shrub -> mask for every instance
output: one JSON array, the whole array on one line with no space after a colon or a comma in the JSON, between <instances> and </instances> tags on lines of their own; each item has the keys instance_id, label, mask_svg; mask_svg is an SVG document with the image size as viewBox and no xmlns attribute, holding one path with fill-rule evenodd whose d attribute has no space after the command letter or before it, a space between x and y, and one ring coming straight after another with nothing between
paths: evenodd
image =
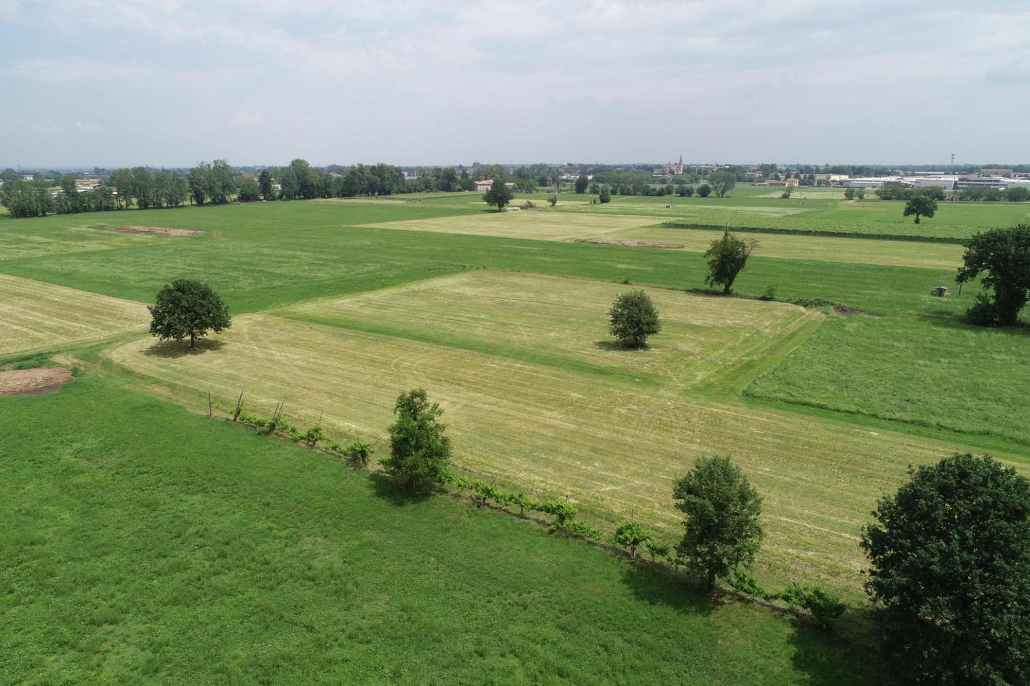
<instances>
[{"instance_id":1,"label":"shrub","mask_svg":"<svg viewBox=\"0 0 1030 686\"><path fill-rule=\"evenodd\" d=\"M764 290L760 300L769 301L775 300L776 292L776 286L773 284L768 284Z\"/></svg>"},{"instance_id":2,"label":"shrub","mask_svg":"<svg viewBox=\"0 0 1030 686\"><path fill-rule=\"evenodd\" d=\"M988 457L958 454L937 463L909 469L911 478L893 495L880 499L873 513L876 522L865 528L861 545L870 557L868 592L880 606L877 617L885 648L905 676L914 681L941 684L1026 684L1030 678L1030 481Z\"/></svg>"},{"instance_id":3,"label":"shrub","mask_svg":"<svg viewBox=\"0 0 1030 686\"><path fill-rule=\"evenodd\" d=\"M707 198L711 193L711 187L706 183L700 186L697 190L697 194L703 198Z\"/></svg>"},{"instance_id":4,"label":"shrub","mask_svg":"<svg viewBox=\"0 0 1030 686\"><path fill-rule=\"evenodd\" d=\"M389 427L391 456L380 461L390 475L406 478L409 487L416 487L423 484L444 482L451 455L450 439L444 434L445 426L438 422L444 411L437 404L430 404L424 389L418 388L399 396L395 405L396 422Z\"/></svg>"},{"instance_id":5,"label":"shrub","mask_svg":"<svg viewBox=\"0 0 1030 686\"><path fill-rule=\"evenodd\" d=\"M324 435L321 426L316 425L308 429L306 433L303 436L303 440L309 444L309 446L314 447L320 441L324 439Z\"/></svg>"},{"instance_id":6,"label":"shrub","mask_svg":"<svg viewBox=\"0 0 1030 686\"><path fill-rule=\"evenodd\" d=\"M521 209L526 210L534 209L537 206L531 200L527 200L522 204Z\"/></svg>"},{"instance_id":7,"label":"shrub","mask_svg":"<svg viewBox=\"0 0 1030 686\"><path fill-rule=\"evenodd\" d=\"M786 588L776 596L790 605L807 610L824 628L829 628L834 620L842 616L847 609L847 605L836 596L814 584L795 584Z\"/></svg>"},{"instance_id":8,"label":"shrub","mask_svg":"<svg viewBox=\"0 0 1030 686\"><path fill-rule=\"evenodd\" d=\"M359 440L351 443L344 451L344 455L353 466L363 469L367 468L370 462L374 449L373 445L368 442Z\"/></svg>"},{"instance_id":9,"label":"shrub","mask_svg":"<svg viewBox=\"0 0 1030 686\"><path fill-rule=\"evenodd\" d=\"M623 294L617 297L609 312L611 334L623 345L636 348L644 346L648 337L661 331L661 323L658 312L650 298L642 289Z\"/></svg>"},{"instance_id":10,"label":"shrub","mask_svg":"<svg viewBox=\"0 0 1030 686\"><path fill-rule=\"evenodd\" d=\"M678 547L680 557L688 569L705 581L709 590L713 589L717 578L725 578L739 567L750 567L760 547L764 533L758 521L762 500L738 467L727 457L701 457L693 469L675 483L673 493L677 508L686 514L684 523L685 535Z\"/></svg>"},{"instance_id":11,"label":"shrub","mask_svg":"<svg viewBox=\"0 0 1030 686\"><path fill-rule=\"evenodd\" d=\"M611 202L611 192L609 186L606 184L600 188L599 193L599 203L604 204Z\"/></svg>"},{"instance_id":12,"label":"shrub","mask_svg":"<svg viewBox=\"0 0 1030 686\"><path fill-rule=\"evenodd\" d=\"M653 562L659 559L670 559L672 556L672 546L657 541L650 537L646 542L647 551Z\"/></svg>"},{"instance_id":13,"label":"shrub","mask_svg":"<svg viewBox=\"0 0 1030 686\"><path fill-rule=\"evenodd\" d=\"M625 521L615 530L615 541L620 545L629 549L631 558L635 558L637 547L645 544L650 540L652 535L649 529L639 523L632 521Z\"/></svg>"}]
</instances>

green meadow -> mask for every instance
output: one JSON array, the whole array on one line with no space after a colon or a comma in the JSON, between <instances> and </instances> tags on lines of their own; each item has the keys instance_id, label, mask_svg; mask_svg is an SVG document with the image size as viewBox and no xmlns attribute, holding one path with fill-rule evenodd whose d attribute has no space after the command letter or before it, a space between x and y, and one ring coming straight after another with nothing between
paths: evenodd
<instances>
[{"instance_id":1,"label":"green meadow","mask_svg":"<svg viewBox=\"0 0 1030 686\"><path fill-rule=\"evenodd\" d=\"M917 226L901 217L901 203L844 200L838 191L807 190L783 201L776 188L741 186L726 198L615 197L605 206L570 192L553 208L536 195L537 209L489 212L477 194L439 194L0 219L0 366L28 356L76 368L77 378L53 395L0 399L0 500L11 504L11 525L0 535L3 624L0 681L128 683L294 681L427 683L446 680L494 683L874 683L878 660L862 647L864 557L856 544L876 499L904 482L907 467L958 452L987 452L1030 474L1025 331L979 331L961 319L980 287L953 283L963 247L903 238L963 239L982 229L1027 221L1027 204L943 202L937 216ZM674 544L682 531L670 487L702 455L731 453L765 499L762 521L768 535L754 571L769 586L800 578L822 584L852 603L854 619L844 638L812 630L806 621L729 596L703 600L684 580L591 545L549 535L542 526L445 496L410 501L379 477L352 471L331 458L206 417L209 394L220 417L245 390L251 411L267 415L285 399L288 419L304 429L320 420L333 439L382 441L398 393L422 385L444 408L458 472L547 497L566 495L592 524L608 531L632 515ZM146 335L144 307L164 284L183 277L206 281L222 294L235 318L232 327L191 354ZM703 252L720 227L842 233L847 237L751 233L759 244L729 299L707 291ZM643 287L656 301L666 324L644 351L612 347L605 316L615 295ZM189 238L102 231L127 224L204 231ZM675 247L631 247L617 241L639 241ZM930 295L937 284L951 288L947 299Z\"/></svg>"}]
</instances>

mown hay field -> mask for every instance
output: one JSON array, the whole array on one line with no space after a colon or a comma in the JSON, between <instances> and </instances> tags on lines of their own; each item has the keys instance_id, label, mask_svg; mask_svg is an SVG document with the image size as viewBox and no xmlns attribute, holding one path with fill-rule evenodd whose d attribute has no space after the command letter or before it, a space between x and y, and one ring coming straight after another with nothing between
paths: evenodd
<instances>
[{"instance_id":1,"label":"mown hay field","mask_svg":"<svg viewBox=\"0 0 1030 686\"><path fill-rule=\"evenodd\" d=\"M559 209L534 210L485 213L473 215L410 220L368 225L372 228L403 229L409 230L545 240L568 240L603 235L609 232L654 224L654 219L648 216L580 214L563 212Z\"/></svg>"},{"instance_id":2,"label":"mown hay field","mask_svg":"<svg viewBox=\"0 0 1030 686\"><path fill-rule=\"evenodd\" d=\"M138 302L109 297L22 278L0 274L0 356L43 349L55 349L68 344L104 338L116 333L144 326L150 319L145 306Z\"/></svg>"},{"instance_id":3,"label":"mown hay field","mask_svg":"<svg viewBox=\"0 0 1030 686\"><path fill-rule=\"evenodd\" d=\"M791 259L907 267L956 269L962 262L963 246L951 244L905 241L875 240L859 238L840 238L816 236L750 233L742 234L744 238L757 240L758 244L754 252L756 256ZM618 240L669 243L683 246L682 251L705 252L712 241L722 237L722 232L717 230L679 229L660 227L644 227L607 233L604 237Z\"/></svg>"},{"instance_id":4,"label":"mown hay field","mask_svg":"<svg viewBox=\"0 0 1030 686\"><path fill-rule=\"evenodd\" d=\"M221 407L231 407L242 390L248 411L268 415L277 400L286 400L286 417L304 428L323 414L328 433L341 439L381 439L392 420L392 404L400 392L419 385L444 406L460 469L546 495L568 494L582 508L607 526L630 512L656 526L669 541L679 536L679 517L671 498L671 486L702 454L733 454L766 499L764 520L769 535L759 563L763 577L781 582L792 572L823 580L857 599L863 558L856 542L876 498L903 481L908 463L933 461L964 446L830 419L809 417L766 406L748 406L736 393L753 377L773 365L817 327L822 315L782 305L661 293L659 303L669 315L669 328L654 339L654 351L597 350L604 326L603 308L570 306L583 301L610 303L613 286L573 281L565 290L556 280L521 277L506 284L489 275L484 282L466 282L466 286L508 296L487 299L458 316L482 319L480 333L470 333L468 346L453 341L466 324L450 320L462 281L389 291L324 303L325 325L296 319L321 310L318 305L239 317L229 331L196 355L177 346L141 339L106 352L106 358L155 391L198 409L205 409L208 390ZM410 329L374 334L380 322L411 317ZM692 326L704 327L705 345L692 347ZM745 320L750 308L769 308L758 320ZM621 373L608 372L622 356L628 359ZM476 342L477 335L499 342L493 348ZM554 327L559 341L548 341L546 333ZM764 320L765 324L748 335L745 330ZM529 359L519 351L539 348ZM567 363L578 358L594 368ZM723 356L705 357L721 346Z\"/></svg>"}]
</instances>

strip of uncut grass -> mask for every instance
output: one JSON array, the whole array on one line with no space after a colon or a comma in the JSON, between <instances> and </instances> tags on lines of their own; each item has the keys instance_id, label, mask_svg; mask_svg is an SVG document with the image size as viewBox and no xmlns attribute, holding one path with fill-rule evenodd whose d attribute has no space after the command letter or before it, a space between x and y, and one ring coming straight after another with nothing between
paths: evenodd
<instances>
[{"instance_id":1,"label":"strip of uncut grass","mask_svg":"<svg viewBox=\"0 0 1030 686\"><path fill-rule=\"evenodd\" d=\"M1024 329L997 331L942 321L894 318L834 317L773 371L757 379L745 392L749 395L974 434L996 436L1030 445L1030 406L1025 401L1026 389L1030 383L1030 371L1025 362L1029 331Z\"/></svg>"},{"instance_id":2,"label":"strip of uncut grass","mask_svg":"<svg viewBox=\"0 0 1030 686\"><path fill-rule=\"evenodd\" d=\"M760 607L702 601L681 585L577 541L553 538L535 526L442 497L405 501L391 489L326 457L207 418L96 378L80 378L54 395L0 400L0 499L5 505L5 523L0 532L0 649L0 681L7 683L515 683L850 684L870 683L879 670L868 654Z\"/></svg>"},{"instance_id":3,"label":"strip of uncut grass","mask_svg":"<svg viewBox=\"0 0 1030 686\"><path fill-rule=\"evenodd\" d=\"M114 333L144 326L149 320L149 314L142 304L16 277L0 274L0 356L43 348L53 348L73 342L79 342L106 337Z\"/></svg>"},{"instance_id":4,"label":"strip of uncut grass","mask_svg":"<svg viewBox=\"0 0 1030 686\"><path fill-rule=\"evenodd\" d=\"M206 412L208 390L224 407L231 407L242 389L246 391L247 410L268 416L277 400L286 399L286 418L304 428L316 422L323 411L327 432L342 439L382 437L393 419L392 406L399 392L421 385L443 406L462 469L547 496L567 492L608 529L632 510L670 541L680 535L679 517L671 500L671 485L700 455L731 453L766 499L765 520L768 536L759 564L764 579L777 584L793 573L826 582L860 600L860 570L865 563L856 543L876 497L900 485L908 464L930 462L966 446L823 419L812 419L772 408L751 406L726 398L724 390L692 396L678 386L656 387L514 358L264 315L239 317L218 343L194 355L146 340L120 346L105 355L133 375L132 382ZM751 356L768 363L767 352L757 345Z\"/></svg>"}]
</instances>

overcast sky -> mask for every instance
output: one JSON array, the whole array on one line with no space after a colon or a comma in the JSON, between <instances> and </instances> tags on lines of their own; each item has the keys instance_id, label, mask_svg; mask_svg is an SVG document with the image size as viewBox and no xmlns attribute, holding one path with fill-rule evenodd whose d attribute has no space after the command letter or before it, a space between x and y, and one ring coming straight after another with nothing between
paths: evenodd
<instances>
[{"instance_id":1,"label":"overcast sky","mask_svg":"<svg viewBox=\"0 0 1030 686\"><path fill-rule=\"evenodd\" d=\"M453 164L474 162L665 161L679 157L695 162L947 163L953 151L958 162L1030 162L1030 1L910 2L734 1L562 2L396 2L392 0L0 0L0 166L182 166L221 157L235 164L279 164L301 156L318 165L333 163Z\"/></svg>"}]
</instances>

